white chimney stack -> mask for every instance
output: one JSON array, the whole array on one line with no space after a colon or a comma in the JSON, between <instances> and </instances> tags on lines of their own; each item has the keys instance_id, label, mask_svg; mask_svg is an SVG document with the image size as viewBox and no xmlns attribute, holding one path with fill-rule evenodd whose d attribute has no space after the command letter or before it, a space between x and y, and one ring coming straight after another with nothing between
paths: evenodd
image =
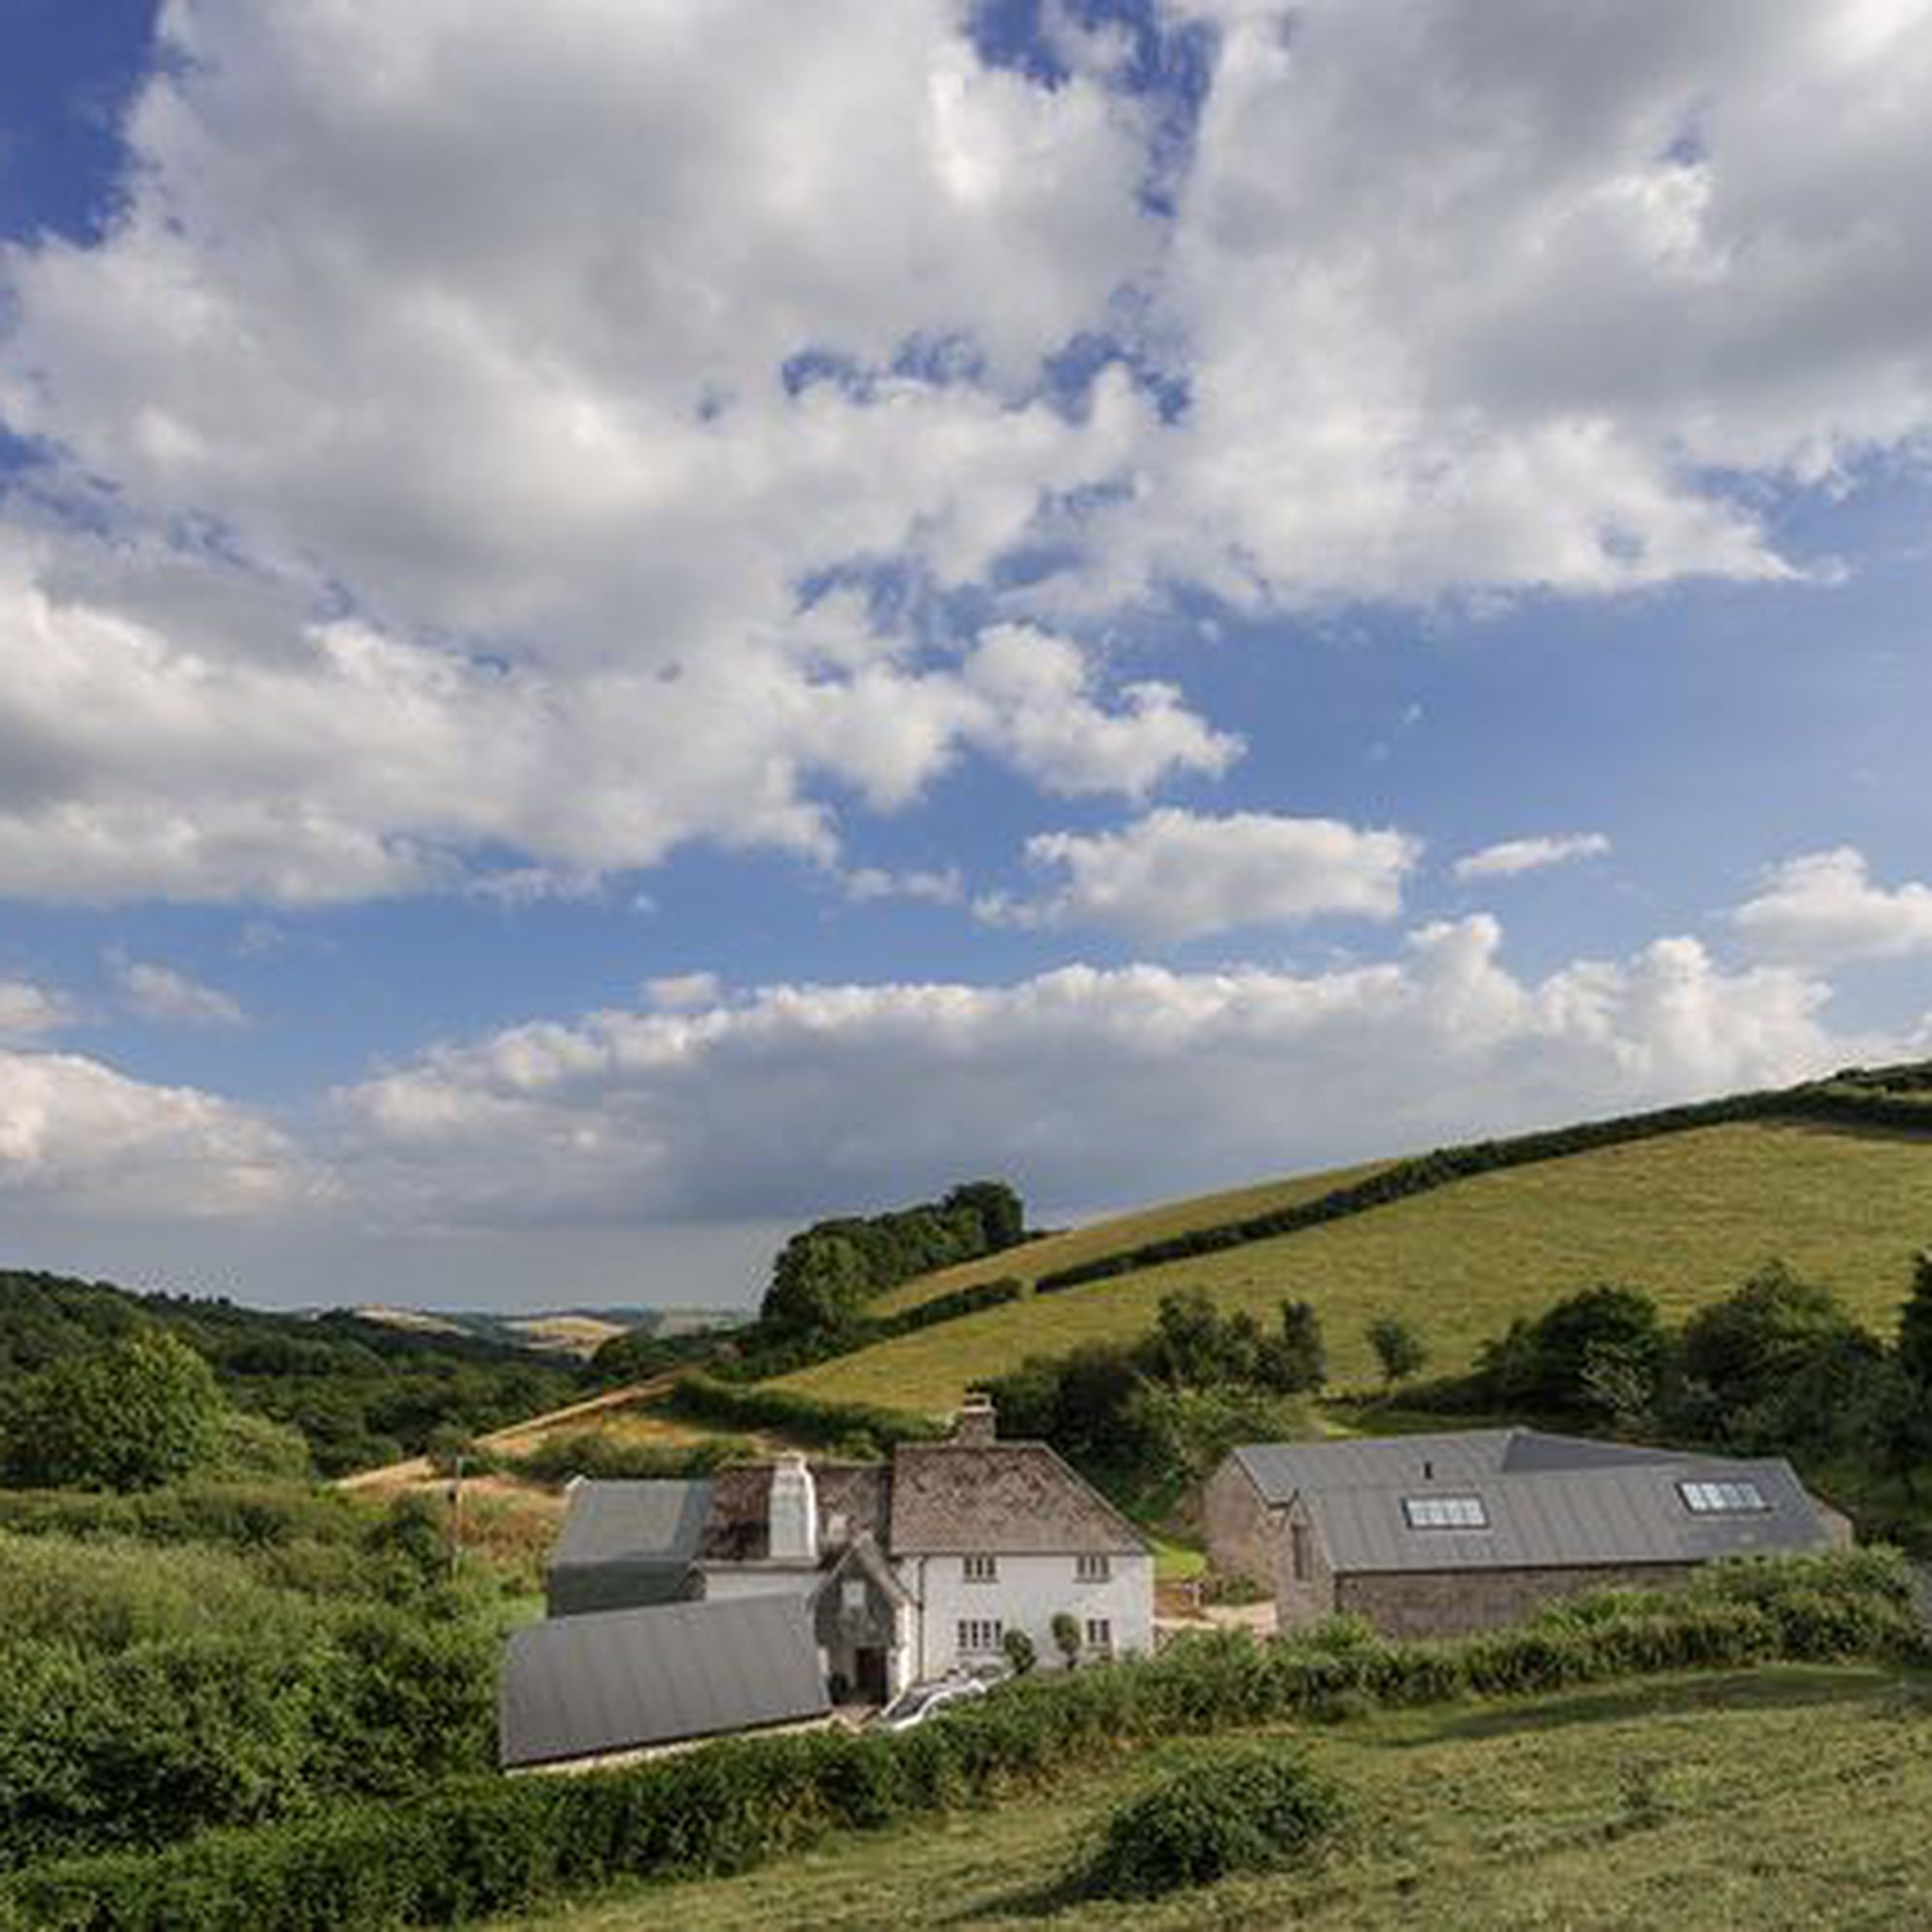
<instances>
[{"instance_id":1,"label":"white chimney stack","mask_svg":"<svg viewBox=\"0 0 1932 1932\"><path fill-rule=\"evenodd\" d=\"M818 1532L815 1485L804 1455L781 1457L774 1466L769 1501L769 1557L775 1561L815 1564L818 1558Z\"/></svg>"}]
</instances>

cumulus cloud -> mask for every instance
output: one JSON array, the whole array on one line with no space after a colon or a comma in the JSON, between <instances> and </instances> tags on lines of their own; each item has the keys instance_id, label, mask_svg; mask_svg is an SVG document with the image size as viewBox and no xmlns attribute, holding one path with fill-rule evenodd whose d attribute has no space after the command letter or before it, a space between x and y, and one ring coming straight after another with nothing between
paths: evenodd
<instances>
[{"instance_id":1,"label":"cumulus cloud","mask_svg":"<svg viewBox=\"0 0 1932 1932\"><path fill-rule=\"evenodd\" d=\"M72 1001L62 992L19 978L0 978L0 1043L31 1041L75 1025L80 1014Z\"/></svg>"},{"instance_id":2,"label":"cumulus cloud","mask_svg":"<svg viewBox=\"0 0 1932 1932\"><path fill-rule=\"evenodd\" d=\"M112 977L127 1008L142 1018L160 1024L193 1026L236 1026L248 1024L248 1014L231 995L159 963L114 955L109 962Z\"/></svg>"},{"instance_id":3,"label":"cumulus cloud","mask_svg":"<svg viewBox=\"0 0 1932 1932\"><path fill-rule=\"evenodd\" d=\"M1884 1048L1833 1034L1823 1022L1824 983L1780 966L1727 973L1692 939L1665 939L1619 962L1579 962L1531 982L1504 967L1497 924L1483 916L1422 928L1395 961L1322 974L1069 968L1009 984L771 985L721 1006L677 1013L612 1011L514 1028L434 1052L337 1094L333 1134L349 1193L418 1225L800 1215L833 1202L891 1201L984 1165L989 1147L1036 1198L1076 1206L1173 1193L1194 1186L1531 1123L1795 1078Z\"/></svg>"},{"instance_id":4,"label":"cumulus cloud","mask_svg":"<svg viewBox=\"0 0 1932 1932\"><path fill-rule=\"evenodd\" d=\"M1535 836L1500 842L1459 858L1452 867L1453 876L1461 881L1512 877L1579 859L1606 854L1612 848L1608 836L1599 833Z\"/></svg>"},{"instance_id":5,"label":"cumulus cloud","mask_svg":"<svg viewBox=\"0 0 1932 1932\"><path fill-rule=\"evenodd\" d=\"M1732 924L1748 946L1761 956L1813 965L1932 953L1932 886L1913 880L1891 889L1873 881L1865 855L1849 846L1797 856L1769 870L1757 894L1733 912Z\"/></svg>"},{"instance_id":6,"label":"cumulus cloud","mask_svg":"<svg viewBox=\"0 0 1932 1932\"><path fill-rule=\"evenodd\" d=\"M0 1194L14 1211L118 1218L146 1215L172 1222L227 1220L280 1214L323 1203L327 1184L282 1129L256 1111L193 1087L143 1084L90 1057L67 1053L0 1052Z\"/></svg>"},{"instance_id":7,"label":"cumulus cloud","mask_svg":"<svg viewBox=\"0 0 1932 1932\"><path fill-rule=\"evenodd\" d=\"M1064 876L1060 888L1038 901L986 900L980 910L996 923L1106 925L1154 940L1176 941L1248 927L1288 926L1333 914L1386 920L1399 913L1402 881L1421 849L1417 841L1397 831L1360 829L1334 820L1248 813L1208 816L1163 808L1116 832L1095 835L1043 834L1028 840L1027 856L1036 867Z\"/></svg>"},{"instance_id":8,"label":"cumulus cloud","mask_svg":"<svg viewBox=\"0 0 1932 1932\"><path fill-rule=\"evenodd\" d=\"M1458 0L1418 13L1321 0L1295 8L1178 0L1167 17L1215 29L1193 138L1130 85L1125 38L1052 16L1059 84L982 59L955 0L808 0L776 31L758 0L318 7L295 0L175 0L161 15L168 50L131 114L125 205L98 245L52 239L0 250L0 415L46 449L63 489L98 478L112 541L13 535L0 561L0 671L21 703L0 729L0 891L43 897L352 899L459 885L481 850L500 898L575 889L696 839L834 857L842 791L898 810L963 755L995 758L1046 792L1147 794L1177 774L1214 775L1240 749L1163 679L1111 683L1104 620L1187 585L1258 606L1544 585L1587 594L1702 573L1761 578L1789 569L1728 476L1836 480L1932 427L1931 8L1859 0L1587 0L1565 10ZM1104 365L1089 381L1066 375L1068 346Z\"/></svg>"}]
</instances>

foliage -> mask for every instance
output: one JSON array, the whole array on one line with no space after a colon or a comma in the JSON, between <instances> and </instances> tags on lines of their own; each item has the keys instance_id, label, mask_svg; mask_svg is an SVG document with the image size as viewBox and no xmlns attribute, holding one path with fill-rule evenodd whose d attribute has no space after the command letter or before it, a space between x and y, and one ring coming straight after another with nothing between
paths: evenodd
<instances>
[{"instance_id":1,"label":"foliage","mask_svg":"<svg viewBox=\"0 0 1932 1932\"><path fill-rule=\"evenodd\" d=\"M1420 1371L1427 1359L1426 1347L1413 1326L1398 1316L1384 1314L1371 1319L1365 1329L1366 1338L1377 1359L1386 1386L1391 1388Z\"/></svg>"},{"instance_id":2,"label":"foliage","mask_svg":"<svg viewBox=\"0 0 1932 1932\"><path fill-rule=\"evenodd\" d=\"M760 1321L717 1348L707 1363L707 1372L720 1379L754 1381L789 1374L807 1366L1018 1298L1025 1291L1022 1283L1009 1276L966 1286L889 1315L857 1314L834 1329L793 1331Z\"/></svg>"},{"instance_id":3,"label":"foliage","mask_svg":"<svg viewBox=\"0 0 1932 1932\"><path fill-rule=\"evenodd\" d=\"M821 1222L790 1237L777 1257L761 1309L760 1322L780 1334L837 1334L856 1320L865 1301L898 1283L950 1264L1000 1252L1023 1239L1023 1211L1018 1195L1003 1182L983 1181L957 1186L940 1200L867 1218L845 1217Z\"/></svg>"},{"instance_id":4,"label":"foliage","mask_svg":"<svg viewBox=\"0 0 1932 1932\"><path fill-rule=\"evenodd\" d=\"M1086 1874L1086 1888L1093 1893L1126 1899L1156 1897L1176 1889L1213 1883L1229 1876L1270 1871L1300 1862L1341 1825L1349 1806L1339 1785L1314 1769L1303 1754L1275 1742L1243 1742L1213 1747L1161 1777L1147 1790L1116 1807L1106 1819L1102 1840Z\"/></svg>"},{"instance_id":5,"label":"foliage","mask_svg":"<svg viewBox=\"0 0 1932 1932\"><path fill-rule=\"evenodd\" d=\"M1005 1631L1002 1638L1002 1651L1008 1664L1016 1675L1024 1676L1036 1670L1038 1659L1037 1649L1030 1636L1021 1628L1012 1627Z\"/></svg>"},{"instance_id":6,"label":"foliage","mask_svg":"<svg viewBox=\"0 0 1932 1932\"><path fill-rule=\"evenodd\" d=\"M1264 1340L1259 1379L1284 1394L1312 1394L1320 1391L1328 1377L1326 1346L1318 1314L1312 1303L1305 1300L1285 1300L1280 1307L1280 1335Z\"/></svg>"},{"instance_id":7,"label":"foliage","mask_svg":"<svg viewBox=\"0 0 1932 1932\"><path fill-rule=\"evenodd\" d=\"M1487 1345L1479 1355L1477 1378L1485 1402L1546 1413L1570 1413L1597 1409L1637 1414L1646 1411L1654 1400L1670 1343L1655 1302L1640 1292L1622 1286L1597 1285L1559 1299L1534 1320L1517 1321L1501 1340Z\"/></svg>"},{"instance_id":8,"label":"foliage","mask_svg":"<svg viewBox=\"0 0 1932 1932\"><path fill-rule=\"evenodd\" d=\"M1055 1648L1061 1655L1065 1667L1070 1671L1077 1666L1082 1650L1082 1633L1079 1619L1071 1612L1063 1610L1054 1613L1051 1621L1050 1630Z\"/></svg>"},{"instance_id":9,"label":"foliage","mask_svg":"<svg viewBox=\"0 0 1932 1932\"><path fill-rule=\"evenodd\" d=\"M1900 1315L1897 1347L1899 1364L1910 1384L1932 1403L1932 1250L1915 1256L1911 1290Z\"/></svg>"},{"instance_id":10,"label":"foliage","mask_svg":"<svg viewBox=\"0 0 1932 1932\"><path fill-rule=\"evenodd\" d=\"M779 1388L737 1387L693 1374L680 1379L662 1399L667 1410L692 1422L775 1431L794 1440L817 1446L842 1447L863 1440L880 1451L898 1442L939 1439L946 1432L928 1419L872 1405L828 1402Z\"/></svg>"},{"instance_id":11,"label":"foliage","mask_svg":"<svg viewBox=\"0 0 1932 1932\"><path fill-rule=\"evenodd\" d=\"M482 1432L563 1403L581 1386L576 1371L509 1346L466 1336L400 1329L341 1312L311 1318L244 1308L225 1299L161 1294L136 1295L109 1285L34 1272L0 1271L0 1388L11 1388L54 1364L157 1330L184 1342L209 1363L230 1406L299 1431L324 1475L336 1475L420 1451L439 1423Z\"/></svg>"},{"instance_id":12,"label":"foliage","mask_svg":"<svg viewBox=\"0 0 1932 1932\"><path fill-rule=\"evenodd\" d=\"M4 1474L20 1485L137 1490L155 1487L213 1460L222 1443L222 1398L211 1369L195 1351L166 1331L142 1329L93 1349L57 1360L26 1378L8 1400L4 1431Z\"/></svg>"},{"instance_id":13,"label":"foliage","mask_svg":"<svg viewBox=\"0 0 1932 1932\"><path fill-rule=\"evenodd\" d=\"M589 1429L551 1433L513 1459L517 1474L557 1487L574 1478L640 1480L706 1475L726 1462L751 1456L754 1445L742 1438L712 1437L696 1443L632 1442L604 1432Z\"/></svg>"},{"instance_id":14,"label":"foliage","mask_svg":"<svg viewBox=\"0 0 1932 1932\"><path fill-rule=\"evenodd\" d=\"M451 1924L610 1880L730 1872L793 1851L836 1826L873 1827L983 1798L1152 1740L1210 1734L1329 1712L1341 1697L1386 1707L1436 1703L1469 1693L1544 1692L1655 1672L1730 1669L1794 1655L1851 1659L1923 1653L1904 1570L1894 1558L1865 1554L1718 1567L1679 1591L1573 1606L1525 1629L1460 1643L1403 1643L1360 1636L1259 1640L1234 1632L1183 1639L1158 1657L1019 1679L902 1735L829 1732L721 1742L678 1756L571 1778L455 1779L429 1796L328 1808L258 1831L209 1833L155 1856L110 1856L29 1869L0 1892L0 1924L10 1905L24 1925L113 1927L134 1932L308 1932L347 1924Z\"/></svg>"}]
</instances>

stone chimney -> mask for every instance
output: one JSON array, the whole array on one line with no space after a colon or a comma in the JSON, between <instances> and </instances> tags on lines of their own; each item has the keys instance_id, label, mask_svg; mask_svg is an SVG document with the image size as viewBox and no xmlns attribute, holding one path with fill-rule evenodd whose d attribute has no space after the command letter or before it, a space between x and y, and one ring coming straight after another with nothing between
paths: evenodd
<instances>
[{"instance_id":1,"label":"stone chimney","mask_svg":"<svg viewBox=\"0 0 1932 1932\"><path fill-rule=\"evenodd\" d=\"M974 1391L967 1394L955 1418L952 1441L963 1446L984 1446L996 1441L997 1430L995 1409L991 1397L983 1392Z\"/></svg>"},{"instance_id":2,"label":"stone chimney","mask_svg":"<svg viewBox=\"0 0 1932 1932\"><path fill-rule=\"evenodd\" d=\"M781 1457L774 1466L769 1498L769 1557L775 1561L815 1564L818 1558L818 1529L815 1485L804 1455Z\"/></svg>"}]
</instances>

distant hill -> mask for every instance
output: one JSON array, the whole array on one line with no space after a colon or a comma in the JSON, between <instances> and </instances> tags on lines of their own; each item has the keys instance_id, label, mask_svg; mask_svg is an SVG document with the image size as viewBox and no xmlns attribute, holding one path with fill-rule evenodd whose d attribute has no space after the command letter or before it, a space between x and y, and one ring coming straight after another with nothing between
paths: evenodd
<instances>
[{"instance_id":1,"label":"distant hill","mask_svg":"<svg viewBox=\"0 0 1932 1932\"><path fill-rule=\"evenodd\" d=\"M662 1337L728 1329L748 1321L748 1312L736 1310L629 1307L582 1308L508 1313L489 1311L431 1311L367 1303L348 1311L361 1322L403 1331L469 1337L539 1354L588 1360L604 1342L616 1335L637 1330Z\"/></svg>"},{"instance_id":2,"label":"distant hill","mask_svg":"<svg viewBox=\"0 0 1932 1932\"><path fill-rule=\"evenodd\" d=\"M1315 1221L1327 1198L1376 1193L1376 1180L1430 1161L1390 1161L1282 1180L1141 1210L902 1285L878 1305L889 1313L998 1272L1049 1289L799 1370L780 1383L820 1397L935 1411L949 1408L972 1382L1005 1372L1029 1355L1060 1355L1087 1340L1133 1338L1151 1326L1159 1297L1176 1287L1204 1287L1220 1304L1269 1313L1285 1297L1313 1301L1328 1332L1332 1372L1344 1384L1371 1379L1363 1324L1385 1310L1404 1315L1427 1340L1432 1372L1467 1366L1479 1343L1574 1289L1607 1279L1649 1291L1675 1317L1728 1290L1772 1256L1833 1288L1863 1321L1887 1328L1907 1290L1913 1254L1932 1243L1932 1064L1849 1072L1781 1093L1744 1095L1667 1114L1489 1144L1501 1152L1492 1171L1424 1175L1425 1185ZM1311 1223L1265 1237L1242 1229L1278 1213ZM1206 1251L1147 1263L1135 1259L1153 1243L1179 1249L1191 1241Z\"/></svg>"}]
</instances>

